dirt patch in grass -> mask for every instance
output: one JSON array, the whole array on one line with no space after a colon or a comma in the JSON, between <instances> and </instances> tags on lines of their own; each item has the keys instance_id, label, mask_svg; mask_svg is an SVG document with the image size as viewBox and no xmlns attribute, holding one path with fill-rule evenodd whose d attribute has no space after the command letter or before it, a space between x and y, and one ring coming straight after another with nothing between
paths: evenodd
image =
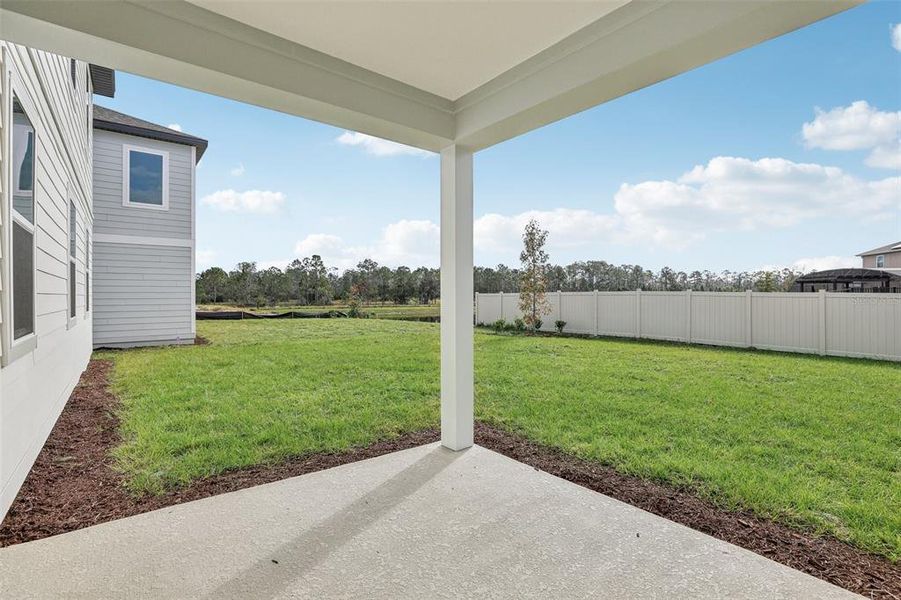
<instances>
[{"instance_id":1,"label":"dirt patch in grass","mask_svg":"<svg viewBox=\"0 0 901 600\"><path fill-rule=\"evenodd\" d=\"M195 335L195 342L194 340L195 345L203 346L210 345L211 343L209 339L202 336L197 335L196 337Z\"/></svg>"},{"instance_id":2,"label":"dirt patch in grass","mask_svg":"<svg viewBox=\"0 0 901 600\"><path fill-rule=\"evenodd\" d=\"M750 513L724 510L688 491L620 473L611 468L577 458L481 423L477 423L475 439L478 444L538 469L754 552L770 559L868 597L892 599L901 598L901 565L894 565L889 560L857 549L835 538L815 536L756 516Z\"/></svg>"},{"instance_id":3,"label":"dirt patch in grass","mask_svg":"<svg viewBox=\"0 0 901 600\"><path fill-rule=\"evenodd\" d=\"M160 496L133 497L125 491L123 476L114 469L110 451L120 443L116 413L119 401L107 388L111 361L93 360L83 375L0 528L0 546L10 546L165 507L328 468L437 441L440 434L434 430L421 431L342 452L316 454L272 464L234 470L202 480ZM837 585L871 598L901 598L901 566L835 539L808 534L743 512L726 511L684 490L619 473L614 469L576 458L479 422L476 428L476 443L526 464L744 548Z\"/></svg>"}]
</instances>

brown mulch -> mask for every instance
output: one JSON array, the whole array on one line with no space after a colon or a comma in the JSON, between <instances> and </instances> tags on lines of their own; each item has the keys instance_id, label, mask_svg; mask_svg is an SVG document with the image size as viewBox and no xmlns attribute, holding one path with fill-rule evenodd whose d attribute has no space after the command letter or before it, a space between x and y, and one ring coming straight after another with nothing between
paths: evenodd
<instances>
[{"instance_id":1,"label":"brown mulch","mask_svg":"<svg viewBox=\"0 0 901 600\"><path fill-rule=\"evenodd\" d=\"M0 547L34 540L176 504L296 476L437 441L440 433L431 429L341 452L316 454L222 473L159 496L133 497L126 492L122 475L113 469L110 451L120 443L116 413L119 401L108 389L109 361L93 360L78 384L0 528ZM868 597L901 599L901 565L862 551L836 539L799 531L745 512L727 511L685 490L623 474L611 468L576 458L482 423L476 423L476 443L544 471L736 545Z\"/></svg>"},{"instance_id":2,"label":"brown mulch","mask_svg":"<svg viewBox=\"0 0 901 600\"><path fill-rule=\"evenodd\" d=\"M865 552L837 539L803 532L757 516L747 511L728 511L685 490L617 472L613 468L582 460L481 423L476 423L476 443L543 471L754 552L773 560L867 597L901 599L901 564L893 564L887 559Z\"/></svg>"}]
</instances>

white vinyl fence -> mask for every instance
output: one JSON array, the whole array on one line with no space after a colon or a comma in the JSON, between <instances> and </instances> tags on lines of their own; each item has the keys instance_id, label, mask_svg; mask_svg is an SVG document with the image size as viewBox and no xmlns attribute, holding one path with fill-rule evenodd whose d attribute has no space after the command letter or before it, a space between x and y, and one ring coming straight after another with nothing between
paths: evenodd
<instances>
[{"instance_id":1,"label":"white vinyl fence","mask_svg":"<svg viewBox=\"0 0 901 600\"><path fill-rule=\"evenodd\" d=\"M706 292L554 292L547 295L553 311L543 319L542 330L553 331L555 320L566 320L565 333L656 339L702 344L757 348L781 351L901 361L901 294L810 293ZM518 306L518 293L476 294L476 323L489 325L500 319L510 322L521 315Z\"/></svg>"}]
</instances>

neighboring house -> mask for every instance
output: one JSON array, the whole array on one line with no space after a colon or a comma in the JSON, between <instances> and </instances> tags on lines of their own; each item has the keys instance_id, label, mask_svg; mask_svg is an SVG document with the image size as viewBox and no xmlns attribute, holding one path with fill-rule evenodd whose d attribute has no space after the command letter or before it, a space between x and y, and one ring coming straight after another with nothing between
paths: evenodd
<instances>
[{"instance_id":1,"label":"neighboring house","mask_svg":"<svg viewBox=\"0 0 901 600\"><path fill-rule=\"evenodd\" d=\"M125 346L145 343L188 342L193 341L194 165L207 145L205 141L97 107L94 118L93 94L112 96L116 88L112 70L0 40L0 401L0 518L8 509L85 367L95 345Z\"/></svg>"},{"instance_id":2,"label":"neighboring house","mask_svg":"<svg viewBox=\"0 0 901 600\"><path fill-rule=\"evenodd\" d=\"M818 290L853 292L886 292L897 293L901 292L901 241L858 254L862 259L861 268L836 269L809 273L800 277L795 281L792 291L801 292L820 291Z\"/></svg>"},{"instance_id":3,"label":"neighboring house","mask_svg":"<svg viewBox=\"0 0 901 600\"><path fill-rule=\"evenodd\" d=\"M888 269L898 269L901 274L901 242L895 242L856 255L862 258L862 268Z\"/></svg>"},{"instance_id":4,"label":"neighboring house","mask_svg":"<svg viewBox=\"0 0 901 600\"><path fill-rule=\"evenodd\" d=\"M94 226L94 298L93 347L119 347L193 343L195 335L194 304L195 192L195 167L207 147L208 141L99 106L94 106L93 188Z\"/></svg>"}]
</instances>

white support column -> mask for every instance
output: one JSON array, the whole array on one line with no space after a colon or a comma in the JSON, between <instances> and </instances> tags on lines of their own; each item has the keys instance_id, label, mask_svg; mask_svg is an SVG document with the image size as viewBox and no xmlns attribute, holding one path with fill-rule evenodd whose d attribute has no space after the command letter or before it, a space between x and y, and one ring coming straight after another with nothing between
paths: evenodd
<instances>
[{"instance_id":1,"label":"white support column","mask_svg":"<svg viewBox=\"0 0 901 600\"><path fill-rule=\"evenodd\" d=\"M441 151L441 306L440 341L441 363L441 430L442 444L453 450L465 449L473 445L473 399L474 395L473 338L473 152L453 144Z\"/></svg>"}]
</instances>

